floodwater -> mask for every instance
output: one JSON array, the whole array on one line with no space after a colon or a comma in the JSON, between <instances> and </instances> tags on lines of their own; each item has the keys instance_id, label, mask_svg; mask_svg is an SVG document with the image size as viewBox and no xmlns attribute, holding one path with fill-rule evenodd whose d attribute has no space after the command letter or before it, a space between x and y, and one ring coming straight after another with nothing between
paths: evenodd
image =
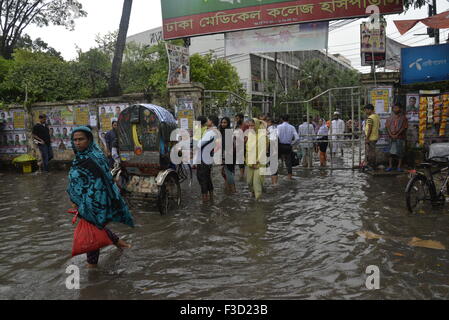
<instances>
[{"instance_id":1,"label":"floodwater","mask_svg":"<svg viewBox=\"0 0 449 320\"><path fill-rule=\"evenodd\" d=\"M296 179L288 182L282 174L279 186L271 187L267 178L267 191L260 202L253 201L244 182L237 182L238 194L230 196L223 193L223 181L218 168L214 168L215 204L201 205L196 177L190 187L188 181L183 184L183 209L164 216L159 215L154 205L139 205L132 210L136 223L135 229L113 223L110 228L134 246L122 252L113 246L102 250L98 269L90 270L85 267L85 255L71 258L71 248L74 227L71 223L72 216L66 212L69 202L66 194L67 172L53 172L47 175L26 175L4 172L0 177L0 299L449 299L449 251L414 246L409 243L411 238L437 241L449 249L449 214L444 212L415 216L408 215L404 204L404 190L408 179L407 175L392 177L373 177L357 171L295 171ZM68 290L65 285L67 267L73 264L80 268L80 290ZM366 267L376 265L380 271L380 290L366 289ZM367 231L383 236L379 239L358 236L359 231Z\"/></svg>"}]
</instances>

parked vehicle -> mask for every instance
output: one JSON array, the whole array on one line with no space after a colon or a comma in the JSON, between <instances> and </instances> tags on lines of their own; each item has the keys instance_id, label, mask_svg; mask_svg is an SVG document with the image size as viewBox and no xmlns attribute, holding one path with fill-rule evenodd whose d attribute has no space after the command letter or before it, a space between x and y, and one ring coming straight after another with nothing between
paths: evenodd
<instances>
[{"instance_id":1,"label":"parked vehicle","mask_svg":"<svg viewBox=\"0 0 449 320\"><path fill-rule=\"evenodd\" d=\"M449 143L436 143L429 146L429 150L426 162L422 163L418 166L418 170L411 171L411 178L406 188L406 205L410 213L418 213L425 212L435 207L443 206L446 200L446 196L449 196Z\"/></svg>"},{"instance_id":2,"label":"parked vehicle","mask_svg":"<svg viewBox=\"0 0 449 320\"><path fill-rule=\"evenodd\" d=\"M136 104L122 111L118 120L118 146L121 161L112 170L113 176L123 195L130 202L136 200L149 202L156 201L160 213L165 214L181 205L181 184L186 178L185 166L181 165L176 166L170 162L170 149L175 142L170 142L170 135L177 127L177 122L172 114L163 107L149 104Z\"/></svg>"}]
</instances>

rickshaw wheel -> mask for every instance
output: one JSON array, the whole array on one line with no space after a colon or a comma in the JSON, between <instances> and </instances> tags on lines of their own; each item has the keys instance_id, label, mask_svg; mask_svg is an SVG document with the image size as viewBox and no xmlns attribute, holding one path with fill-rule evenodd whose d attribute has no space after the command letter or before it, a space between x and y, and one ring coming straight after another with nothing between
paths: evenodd
<instances>
[{"instance_id":1,"label":"rickshaw wheel","mask_svg":"<svg viewBox=\"0 0 449 320\"><path fill-rule=\"evenodd\" d=\"M175 174L170 174L172 175L167 176L163 184L159 189L158 202L158 206L160 214L163 215L168 213L170 209L178 208L181 203L181 189L180 184Z\"/></svg>"}]
</instances>

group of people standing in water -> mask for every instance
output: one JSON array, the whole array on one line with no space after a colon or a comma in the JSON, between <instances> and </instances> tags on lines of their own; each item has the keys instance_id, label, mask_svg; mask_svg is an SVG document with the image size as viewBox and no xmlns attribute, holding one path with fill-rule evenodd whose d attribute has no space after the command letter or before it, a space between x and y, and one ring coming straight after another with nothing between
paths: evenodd
<instances>
[{"instance_id":1,"label":"group of people standing in water","mask_svg":"<svg viewBox=\"0 0 449 320\"><path fill-rule=\"evenodd\" d=\"M309 117L304 116L302 124L297 128L290 124L288 115L280 116L280 123L276 123L267 113L256 118L245 119L243 114L237 114L234 119L233 126L229 117L223 117L220 121L216 115L198 117L197 121L201 123L201 137L194 137L193 144L197 151L193 163L199 163L193 166L197 171L197 178L200 185L203 201L207 201L213 198L214 189L211 176L214 163L212 160L208 162L201 158L201 162L197 162L199 153L204 157L204 149L209 148L211 158L216 151L222 156L221 172L224 179L225 192L236 192L235 180L236 168L240 171L240 178L245 179L252 193L257 200L262 196L264 176L269 175L274 186L278 183L278 169L266 172L269 166L268 157L271 161L275 159L284 162L287 170L287 178L292 179L292 167L298 163L294 164L295 159L294 146L298 145L303 167L312 167L313 153L318 153L321 167L325 167L327 163L327 151L329 142L333 140L331 152L335 155L343 155L342 139L345 132L345 123L340 118L339 112L335 112L332 120L318 119L315 124ZM244 132L244 154L243 161L236 161L236 131ZM266 160L262 161L264 154L261 150L260 139L266 139ZM225 161L225 153L229 148L233 149L233 161ZM226 130L231 130L234 134L232 139L226 139ZM255 134L256 139L250 139L247 130ZM250 151L253 152L252 160Z\"/></svg>"},{"instance_id":2,"label":"group of people standing in water","mask_svg":"<svg viewBox=\"0 0 449 320\"><path fill-rule=\"evenodd\" d=\"M225 192L236 193L235 181L236 167L240 171L240 179L245 179L253 195L257 200L261 197L263 190L264 176L269 175L274 186L278 183L278 172L277 167L270 166L269 160L280 159L285 162L288 174L288 179L292 179L292 163L293 145L299 142L305 153L309 153L309 142L301 143L301 139L295 127L289 124L289 119L287 115L281 116L281 125L276 125L273 119L268 115L262 115L257 118L245 119L243 114L236 114L233 127L229 117L224 117L220 120L214 115L197 117L197 121L201 123L201 137L194 137L194 147L197 151L193 161L198 181L201 187L202 198L204 202L212 199L214 189L211 176L214 163L212 159L213 155L218 152L222 156L221 173L224 180ZM239 134L243 133L244 151L243 161L237 161L236 138ZM325 155L327 146L327 132L321 131L322 137L317 145ZM232 162L225 158L226 151L232 148ZM226 133L229 129L233 134L231 139L226 139ZM207 147L208 155L208 159L204 159L204 151ZM202 160L197 160L200 154ZM261 150L265 145L265 151ZM261 140L266 141L261 144Z\"/></svg>"}]
</instances>

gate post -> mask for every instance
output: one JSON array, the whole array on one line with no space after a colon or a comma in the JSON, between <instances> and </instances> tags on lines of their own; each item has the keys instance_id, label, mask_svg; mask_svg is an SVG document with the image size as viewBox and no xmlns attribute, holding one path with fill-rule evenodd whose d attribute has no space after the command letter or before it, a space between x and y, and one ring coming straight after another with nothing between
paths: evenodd
<instances>
[{"instance_id":1,"label":"gate post","mask_svg":"<svg viewBox=\"0 0 449 320\"><path fill-rule=\"evenodd\" d=\"M178 126L182 129L193 130L193 122L198 116L203 114L203 108L204 86L200 83L191 83L187 84L182 84L174 86L168 86L170 109L174 111L178 120Z\"/></svg>"}]
</instances>

